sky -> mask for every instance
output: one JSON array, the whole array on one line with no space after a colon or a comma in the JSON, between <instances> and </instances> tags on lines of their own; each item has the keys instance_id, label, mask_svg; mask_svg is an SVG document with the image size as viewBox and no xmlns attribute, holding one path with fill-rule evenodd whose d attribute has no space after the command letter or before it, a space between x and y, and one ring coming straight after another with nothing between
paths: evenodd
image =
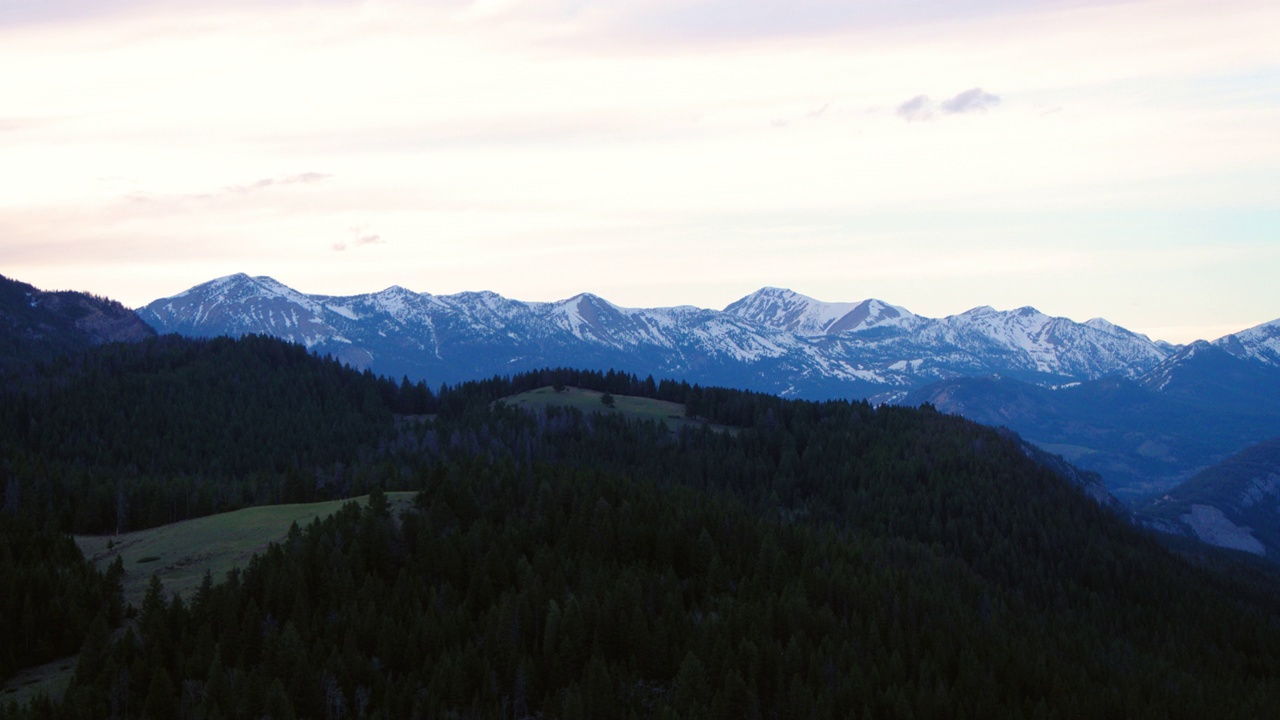
<instances>
[{"instance_id":1,"label":"sky","mask_svg":"<svg viewBox=\"0 0 1280 720\"><path fill-rule=\"evenodd\" d=\"M590 291L626 308L683 305L719 308L763 286L785 287L827 302L879 299L937 318L986 304L1004 310L1027 305L1081 322L1095 316L1172 343L1211 339L1280 317L1280 8L1274 0L1165 1L659 0L307 1L0 0L0 274L48 289L83 289L137 307L225 274L268 275L302 292L345 296L398 285L433 295L484 289L525 301L551 301Z\"/></svg>"}]
</instances>

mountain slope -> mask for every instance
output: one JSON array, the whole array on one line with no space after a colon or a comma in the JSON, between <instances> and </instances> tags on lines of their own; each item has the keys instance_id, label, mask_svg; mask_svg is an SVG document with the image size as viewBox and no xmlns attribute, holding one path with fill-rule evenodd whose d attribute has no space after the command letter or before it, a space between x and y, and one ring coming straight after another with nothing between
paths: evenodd
<instances>
[{"instance_id":1,"label":"mountain slope","mask_svg":"<svg viewBox=\"0 0 1280 720\"><path fill-rule=\"evenodd\" d=\"M1217 340L1213 344L1236 357L1243 359L1256 360L1269 365L1280 366L1280 319L1278 319Z\"/></svg>"},{"instance_id":2,"label":"mountain slope","mask_svg":"<svg viewBox=\"0 0 1280 720\"><path fill-rule=\"evenodd\" d=\"M1008 379L957 378L936 383L896 398L904 404L932 403L940 409L988 424L1004 425L1082 467L1103 474L1111 491L1130 501L1168 490L1199 471L1250 445L1280 435L1280 407L1268 399L1280 397L1280 324L1278 320L1212 342L1200 341L1170 350L1169 356L1144 372L1130 374L1130 379L1104 378L1049 388Z\"/></svg>"},{"instance_id":3,"label":"mountain slope","mask_svg":"<svg viewBox=\"0 0 1280 720\"><path fill-rule=\"evenodd\" d=\"M1215 384L1160 389L1147 378L1135 381L1122 378L1106 378L1059 388L1042 387L1008 378L957 378L918 389L899 401L909 406L928 402L942 411L957 414L985 424L1008 427L1025 438L1080 467L1102 474L1110 491L1128 502L1170 489L1196 472L1251 444L1280 433L1280 405L1259 401L1258 388L1270 386L1267 380L1218 392ZM1239 362L1221 352L1218 359Z\"/></svg>"},{"instance_id":4,"label":"mountain slope","mask_svg":"<svg viewBox=\"0 0 1280 720\"><path fill-rule=\"evenodd\" d=\"M1138 509L1135 515L1142 523L1161 531L1195 537L1209 544L1266 556L1274 560L1280 559L1280 437L1249 447L1218 464L1204 470L1159 498Z\"/></svg>"},{"instance_id":5,"label":"mountain slope","mask_svg":"<svg viewBox=\"0 0 1280 720\"><path fill-rule=\"evenodd\" d=\"M0 276L0 375L36 361L41 361L108 342L132 342L154 336L155 332L134 313L116 302L84 293L67 291L55 292L43 291L31 285Z\"/></svg>"}]
</instances>

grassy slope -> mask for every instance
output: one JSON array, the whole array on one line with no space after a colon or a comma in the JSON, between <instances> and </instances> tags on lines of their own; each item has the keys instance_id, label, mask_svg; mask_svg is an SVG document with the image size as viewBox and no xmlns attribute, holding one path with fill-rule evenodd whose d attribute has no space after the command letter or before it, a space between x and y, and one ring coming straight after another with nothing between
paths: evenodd
<instances>
[{"instance_id":1,"label":"grassy slope","mask_svg":"<svg viewBox=\"0 0 1280 720\"><path fill-rule=\"evenodd\" d=\"M577 408L583 412L617 412L635 418L662 422L673 431L687 425L702 426L705 421L685 417L685 404L627 395L614 395L615 407L611 410L600 401L603 393L569 386L559 393L550 386L541 388L501 399L508 406L538 409L552 405ZM712 425L718 429L733 430L725 426Z\"/></svg>"},{"instance_id":2,"label":"grassy slope","mask_svg":"<svg viewBox=\"0 0 1280 720\"><path fill-rule=\"evenodd\" d=\"M168 592L178 592L188 599L197 588L208 570L217 582L233 567L245 565L253 554L263 551L269 543L283 539L294 521L304 528L312 520L330 515L350 500L328 502L254 507L121 535L79 536L75 540L85 556L101 569L106 569L118 555L123 557L125 573L123 580L124 601L136 607L140 606L151 576L157 573ZM387 494L393 513L413 502L414 492L394 492ZM354 499L362 503L367 502L367 496Z\"/></svg>"}]
</instances>

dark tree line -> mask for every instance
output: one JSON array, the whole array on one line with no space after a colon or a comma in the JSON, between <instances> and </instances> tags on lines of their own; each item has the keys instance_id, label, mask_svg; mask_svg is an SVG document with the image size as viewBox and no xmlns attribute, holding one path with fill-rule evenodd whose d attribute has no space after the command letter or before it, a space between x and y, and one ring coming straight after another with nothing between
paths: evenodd
<instances>
[{"instance_id":1,"label":"dark tree line","mask_svg":"<svg viewBox=\"0 0 1280 720\"><path fill-rule=\"evenodd\" d=\"M96 620L106 626L119 624L123 613L119 581L124 570L118 563L103 573L96 571L86 562L72 539L31 517L0 511L0 679L7 678L18 669L42 664L77 652L91 624Z\"/></svg>"}]
</instances>

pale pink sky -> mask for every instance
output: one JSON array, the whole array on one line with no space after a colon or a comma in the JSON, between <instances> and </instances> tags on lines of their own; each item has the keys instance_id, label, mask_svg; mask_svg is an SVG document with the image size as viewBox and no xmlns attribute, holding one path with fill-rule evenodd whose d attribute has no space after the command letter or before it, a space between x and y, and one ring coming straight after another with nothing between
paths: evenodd
<instances>
[{"instance_id":1,"label":"pale pink sky","mask_svg":"<svg viewBox=\"0 0 1280 720\"><path fill-rule=\"evenodd\" d=\"M987 304L1004 309L1025 305L1079 320L1097 316L1171 342L1213 337L1280 317L1280 5L1273 2L796 2L659 0L648 2L116 2L0 0L0 273L43 287L89 290L136 306L230 272L264 273L307 293L349 294L398 285L433 293L488 289L522 300L553 300L588 290L627 306L690 304L719 308L762 285L783 286L832 302L876 297L936 317Z\"/></svg>"}]
</instances>

